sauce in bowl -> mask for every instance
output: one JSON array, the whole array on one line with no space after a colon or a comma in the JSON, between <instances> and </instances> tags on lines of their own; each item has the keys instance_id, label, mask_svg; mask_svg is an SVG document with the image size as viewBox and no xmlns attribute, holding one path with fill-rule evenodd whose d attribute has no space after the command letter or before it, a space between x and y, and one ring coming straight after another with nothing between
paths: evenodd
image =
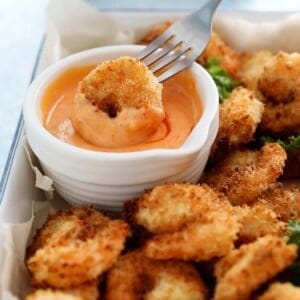
<instances>
[{"instance_id":1,"label":"sauce in bowl","mask_svg":"<svg viewBox=\"0 0 300 300\"><path fill-rule=\"evenodd\" d=\"M96 66L92 65L87 66L73 67L65 71L56 78L45 90L41 104L42 120L43 126L52 134L61 140L75 146L96 151L117 152L127 152L144 150L158 148L179 148L185 141L200 118L202 113L202 106L199 94L197 93L195 80L192 74L187 70L180 73L163 83L163 91L162 93L163 105L166 116L164 120L152 135L144 141L135 145L115 148L101 147L86 142L74 128L71 121L73 105L73 99L79 82Z\"/></svg>"}]
</instances>

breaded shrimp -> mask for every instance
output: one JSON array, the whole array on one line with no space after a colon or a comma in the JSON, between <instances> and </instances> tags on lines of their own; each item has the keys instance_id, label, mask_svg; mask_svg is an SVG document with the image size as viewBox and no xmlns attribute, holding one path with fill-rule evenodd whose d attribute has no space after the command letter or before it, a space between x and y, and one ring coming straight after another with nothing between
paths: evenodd
<instances>
[{"instance_id":1,"label":"breaded shrimp","mask_svg":"<svg viewBox=\"0 0 300 300\"><path fill-rule=\"evenodd\" d=\"M108 272L105 291L105 299L110 300L136 300L140 299L151 300L165 300L169 299L176 300L202 300L206 299L207 290L202 280L200 275L190 264L178 261L157 261L146 258L140 251L134 251L120 257L115 266Z\"/></svg>"},{"instance_id":2,"label":"breaded shrimp","mask_svg":"<svg viewBox=\"0 0 300 300\"><path fill-rule=\"evenodd\" d=\"M48 289L38 289L28 294L25 300L66 300L70 299L83 300L100 300L100 292L98 288L98 281L94 281L83 284L79 286L72 287L68 289L61 289L61 290L46 288Z\"/></svg>"},{"instance_id":3,"label":"breaded shrimp","mask_svg":"<svg viewBox=\"0 0 300 300\"><path fill-rule=\"evenodd\" d=\"M127 219L132 223L141 225L149 231L153 233L160 233L176 231L182 227L187 223L207 214L211 206L220 201L218 195L206 185L195 185L186 183L167 184L156 187L150 191L145 192L140 198L125 204L125 214Z\"/></svg>"},{"instance_id":4,"label":"breaded shrimp","mask_svg":"<svg viewBox=\"0 0 300 300\"><path fill-rule=\"evenodd\" d=\"M260 124L260 130L268 134L271 134L275 136L281 136L288 135L300 132L300 97L297 96L292 102L275 104L269 102L265 104L265 108L261 123Z\"/></svg>"},{"instance_id":5,"label":"breaded shrimp","mask_svg":"<svg viewBox=\"0 0 300 300\"><path fill-rule=\"evenodd\" d=\"M167 20L167 21L157 24L144 36L142 38L139 42L138 40L138 44L148 44L150 43L160 35L174 23L174 20Z\"/></svg>"},{"instance_id":6,"label":"breaded shrimp","mask_svg":"<svg viewBox=\"0 0 300 300\"><path fill-rule=\"evenodd\" d=\"M293 133L298 133L300 130L300 54L296 53L289 54L284 52L279 52L265 67L263 72L258 82L258 88L267 100L261 125L261 129L266 132L277 135L285 135Z\"/></svg>"},{"instance_id":7,"label":"breaded shrimp","mask_svg":"<svg viewBox=\"0 0 300 300\"><path fill-rule=\"evenodd\" d=\"M300 288L295 286L290 283L284 283L276 282L272 284L271 284L266 292L257 299L258 300L300 300Z\"/></svg>"},{"instance_id":8,"label":"breaded shrimp","mask_svg":"<svg viewBox=\"0 0 300 300\"><path fill-rule=\"evenodd\" d=\"M74 208L69 212L58 212L50 217L43 227L37 233L32 246L29 250L29 256L27 262L27 266L32 277L33 284L40 286L49 286L59 288L66 288L84 283L90 281L95 280L115 263L121 251L123 250L126 238L129 234L129 227L123 220L111 220L95 210L91 208Z\"/></svg>"},{"instance_id":9,"label":"breaded shrimp","mask_svg":"<svg viewBox=\"0 0 300 300\"><path fill-rule=\"evenodd\" d=\"M133 145L145 140L154 133L160 123L164 120L165 116L162 101L162 85L148 68L145 64L134 58L128 57L121 57L117 59L103 62L90 72L80 83L74 98L73 105L72 123L75 128L85 140L97 146L116 147Z\"/></svg>"},{"instance_id":10,"label":"breaded shrimp","mask_svg":"<svg viewBox=\"0 0 300 300\"><path fill-rule=\"evenodd\" d=\"M168 184L157 187L151 191L147 192L138 199L126 205L125 210L131 223L141 225L155 235L145 242L145 255L151 258L160 259L206 260L224 255L233 248L234 241L237 237L239 229L239 224L234 209L227 200L222 198L206 185L183 184Z\"/></svg>"},{"instance_id":11,"label":"breaded shrimp","mask_svg":"<svg viewBox=\"0 0 300 300\"><path fill-rule=\"evenodd\" d=\"M297 245L287 245L283 239L275 236L265 236L250 244L244 245L237 249L233 250L216 264L215 273L217 279L217 283L213 300L246 300L250 299L251 293L257 289L261 285L283 270L293 262L297 255Z\"/></svg>"},{"instance_id":12,"label":"breaded shrimp","mask_svg":"<svg viewBox=\"0 0 300 300\"><path fill-rule=\"evenodd\" d=\"M243 151L235 151L231 153L224 159L203 178L204 181L213 187L218 191L223 193L227 196L229 201L234 205L250 204L256 201L258 196L269 187L271 183L275 182L278 177L282 174L286 158L286 152L278 143L270 143L265 145L264 145L260 151L245 150Z\"/></svg>"},{"instance_id":13,"label":"breaded shrimp","mask_svg":"<svg viewBox=\"0 0 300 300\"><path fill-rule=\"evenodd\" d=\"M299 98L300 94L300 53L293 53L289 54L285 52L280 52L273 56L264 67L263 71L258 81L258 88L265 97L270 101L276 103L287 103Z\"/></svg>"},{"instance_id":14,"label":"breaded shrimp","mask_svg":"<svg viewBox=\"0 0 300 300\"><path fill-rule=\"evenodd\" d=\"M217 33L213 32L209 43L207 47L203 53L197 60L200 64L202 64L206 62L209 58L216 58L220 59L220 63L231 76L235 77L237 73L239 66L239 54L227 45L221 38Z\"/></svg>"},{"instance_id":15,"label":"breaded shrimp","mask_svg":"<svg viewBox=\"0 0 300 300\"><path fill-rule=\"evenodd\" d=\"M300 192L298 188L294 187L283 187L281 183L277 183L270 186L270 188L259 197L257 204L260 204L270 208L274 211L280 220L287 222L291 219L299 216L298 213L297 208L300 202Z\"/></svg>"},{"instance_id":16,"label":"breaded shrimp","mask_svg":"<svg viewBox=\"0 0 300 300\"><path fill-rule=\"evenodd\" d=\"M182 228L180 230L169 233L164 233L156 235L148 240L145 244L144 249L146 256L150 258L166 260L167 259L176 259L200 261L206 261L216 257L221 257L227 254L233 249L235 240L240 229L240 225L235 214L228 212L226 206L224 209L220 206L219 211L210 212L205 218L189 222Z\"/></svg>"},{"instance_id":17,"label":"breaded shrimp","mask_svg":"<svg viewBox=\"0 0 300 300\"><path fill-rule=\"evenodd\" d=\"M261 93L258 89L258 81L264 69L264 66L271 60L273 55L270 51L263 50L254 53L248 54L244 54L240 56L240 65L237 77L240 82L247 88L254 91L256 95L260 100L265 100Z\"/></svg>"},{"instance_id":18,"label":"breaded shrimp","mask_svg":"<svg viewBox=\"0 0 300 300\"><path fill-rule=\"evenodd\" d=\"M252 140L258 124L261 120L264 108L263 103L256 98L254 92L242 87L234 89L229 98L220 105L220 125L216 140L213 146L211 155L219 151L223 151L241 145L246 144Z\"/></svg>"},{"instance_id":19,"label":"breaded shrimp","mask_svg":"<svg viewBox=\"0 0 300 300\"><path fill-rule=\"evenodd\" d=\"M240 217L239 221L242 225L238 235L239 235L239 243L248 243L254 241L258 238L268 235L282 236L286 230L286 224L280 221L279 220L275 212L270 208L266 206L261 203L256 203L251 207L246 206L244 207L238 208Z\"/></svg>"}]
</instances>

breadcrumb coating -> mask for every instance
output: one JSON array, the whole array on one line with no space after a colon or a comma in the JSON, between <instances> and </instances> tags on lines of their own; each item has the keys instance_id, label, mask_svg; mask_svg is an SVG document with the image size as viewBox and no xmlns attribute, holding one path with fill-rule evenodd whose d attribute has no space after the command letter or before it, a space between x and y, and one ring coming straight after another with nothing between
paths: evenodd
<instances>
[{"instance_id":1,"label":"breadcrumb coating","mask_svg":"<svg viewBox=\"0 0 300 300\"><path fill-rule=\"evenodd\" d=\"M26 296L25 300L81 300L83 299L79 296L74 295L60 291L54 291L50 289L43 289L45 290L39 289L41 290L36 290L36 291Z\"/></svg>"},{"instance_id":2,"label":"breadcrumb coating","mask_svg":"<svg viewBox=\"0 0 300 300\"><path fill-rule=\"evenodd\" d=\"M251 293L257 289L261 285L273 277L292 263L297 255L297 246L292 244L288 245L281 238L274 236L265 236L250 244L244 245L237 249L232 250L229 254L220 260L216 265L215 270L215 274L217 278L217 283L213 300L246 300L250 299Z\"/></svg>"},{"instance_id":3,"label":"breadcrumb coating","mask_svg":"<svg viewBox=\"0 0 300 300\"><path fill-rule=\"evenodd\" d=\"M239 243L247 243L252 242L261 237L268 235L282 236L286 231L286 224L278 219L277 215L270 207L266 206L259 202L257 202L251 207L246 206L238 209L242 212L240 212L240 217L239 221L242 225L239 233Z\"/></svg>"},{"instance_id":4,"label":"breadcrumb coating","mask_svg":"<svg viewBox=\"0 0 300 300\"><path fill-rule=\"evenodd\" d=\"M278 143L270 143L263 146L260 151L249 150L237 151L232 152L207 174L204 178L204 182L205 182L213 187L218 191L223 193L227 196L229 201L234 205L250 204L256 201L258 196L268 188L270 184L275 182L278 177L282 174L285 162L287 156L285 151Z\"/></svg>"},{"instance_id":5,"label":"breadcrumb coating","mask_svg":"<svg viewBox=\"0 0 300 300\"><path fill-rule=\"evenodd\" d=\"M224 150L233 148L248 143L252 140L257 127L261 120L264 108L263 103L256 98L254 92L243 87L239 87L234 89L229 98L220 105L220 125L216 140L212 148L212 155L216 152L220 151L224 152Z\"/></svg>"},{"instance_id":6,"label":"breadcrumb coating","mask_svg":"<svg viewBox=\"0 0 300 300\"><path fill-rule=\"evenodd\" d=\"M294 53L289 54L284 52L278 52L264 68L264 70L258 82L258 88L267 100L261 124L261 130L276 135L285 135L293 133L298 133L300 129L300 54Z\"/></svg>"},{"instance_id":7,"label":"breadcrumb coating","mask_svg":"<svg viewBox=\"0 0 300 300\"><path fill-rule=\"evenodd\" d=\"M153 233L160 233L176 231L182 227L187 223L207 214L212 204L216 202L220 201L218 195L210 188L206 185L195 185L187 183L175 183L173 184L167 184L156 187L150 191L145 192L140 198L125 204L125 210L126 218L130 220L131 223L141 225L149 231Z\"/></svg>"},{"instance_id":8,"label":"breadcrumb coating","mask_svg":"<svg viewBox=\"0 0 300 300\"><path fill-rule=\"evenodd\" d=\"M164 233L156 235L148 240L145 244L144 249L146 256L155 259L160 259L164 260L169 259L176 259L200 261L206 261L216 257L221 257L227 254L233 249L235 240L240 229L240 225L235 214L227 211L227 205L217 211L209 213L206 218L187 223L186 226L179 230L171 233Z\"/></svg>"},{"instance_id":9,"label":"breadcrumb coating","mask_svg":"<svg viewBox=\"0 0 300 300\"><path fill-rule=\"evenodd\" d=\"M258 300L300 300L300 288L295 286L290 283L282 283L276 282L272 284L271 284L266 292L257 299Z\"/></svg>"},{"instance_id":10,"label":"breadcrumb coating","mask_svg":"<svg viewBox=\"0 0 300 300\"><path fill-rule=\"evenodd\" d=\"M146 258L141 251L134 251L121 256L115 266L108 272L105 293L105 299L110 300L136 300L140 299L155 300L165 300L169 299L176 300L202 300L206 299L207 289L199 274L194 267L187 263L178 261L157 261Z\"/></svg>"},{"instance_id":11,"label":"breadcrumb coating","mask_svg":"<svg viewBox=\"0 0 300 300\"><path fill-rule=\"evenodd\" d=\"M28 294L25 300L82 300L100 300L100 291L98 287L98 281L94 281L83 284L79 286L71 287L67 289L56 290L48 288L46 289L37 289L32 292Z\"/></svg>"},{"instance_id":12,"label":"breadcrumb coating","mask_svg":"<svg viewBox=\"0 0 300 300\"><path fill-rule=\"evenodd\" d=\"M69 212L59 212L49 217L48 221L44 225L37 233L34 239L33 245L29 251L29 256L27 262L27 266L32 277L33 284L39 286L49 286L59 288L65 288L81 284L96 279L113 265L124 247L125 241L130 232L129 227L123 220L111 220L95 210L89 207L85 208L74 208Z\"/></svg>"},{"instance_id":13,"label":"breadcrumb coating","mask_svg":"<svg viewBox=\"0 0 300 300\"><path fill-rule=\"evenodd\" d=\"M74 98L73 104L72 124L84 139L94 145L109 147L117 147L133 145L143 141L150 136L164 119L165 115L162 100L162 85L144 63L135 58L125 56L114 60L105 61L101 63L88 74L80 83Z\"/></svg>"},{"instance_id":14,"label":"breadcrumb coating","mask_svg":"<svg viewBox=\"0 0 300 300\"><path fill-rule=\"evenodd\" d=\"M237 73L239 66L239 54L227 45L225 41L223 41L219 35L217 33L213 32L211 35L210 42L209 42L207 47L203 53L197 60L200 64L202 64L206 62L209 58L219 58L220 60L220 65L225 68L225 69L231 76L235 77Z\"/></svg>"},{"instance_id":15,"label":"breadcrumb coating","mask_svg":"<svg viewBox=\"0 0 300 300\"><path fill-rule=\"evenodd\" d=\"M281 136L294 134L298 134L300 130L300 96L296 98L291 102L275 104L269 102L265 104L265 108L261 123L260 124L260 130L268 134L271 134L275 136Z\"/></svg>"},{"instance_id":16,"label":"breadcrumb coating","mask_svg":"<svg viewBox=\"0 0 300 300\"><path fill-rule=\"evenodd\" d=\"M141 225L151 232L154 236L147 240L144 246L144 250L147 257L155 259L176 259L202 261L222 256L229 252L233 248L240 226L235 211L226 198L214 192L211 188L204 184L200 185L182 183L180 184L168 184L156 187L152 191L148 191L138 199L132 202L127 203L125 207L127 218L135 225Z\"/></svg>"},{"instance_id":17,"label":"breadcrumb coating","mask_svg":"<svg viewBox=\"0 0 300 300\"><path fill-rule=\"evenodd\" d=\"M260 196L257 203L261 203L260 204L270 208L274 211L280 220L286 222L293 218L299 217L299 213L297 208L300 202L300 192L298 188L294 187L283 187L282 183L277 183L270 186L268 190L261 195Z\"/></svg>"},{"instance_id":18,"label":"breadcrumb coating","mask_svg":"<svg viewBox=\"0 0 300 300\"><path fill-rule=\"evenodd\" d=\"M261 92L269 101L277 103L286 103L292 101L300 95L300 54L296 53L287 53L281 51L272 57L264 67L263 71L258 81L258 88Z\"/></svg>"},{"instance_id":19,"label":"breadcrumb coating","mask_svg":"<svg viewBox=\"0 0 300 300\"><path fill-rule=\"evenodd\" d=\"M265 100L258 88L258 81L260 77L264 70L265 65L272 59L273 55L271 51L263 50L253 53L244 54L240 56L240 64L237 77L240 82L247 88L255 92L256 96L261 100Z\"/></svg>"}]
</instances>

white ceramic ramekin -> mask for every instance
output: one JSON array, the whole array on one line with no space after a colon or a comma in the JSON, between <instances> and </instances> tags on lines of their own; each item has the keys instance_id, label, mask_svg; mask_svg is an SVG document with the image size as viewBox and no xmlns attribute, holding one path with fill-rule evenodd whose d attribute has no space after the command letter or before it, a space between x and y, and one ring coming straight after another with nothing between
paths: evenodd
<instances>
[{"instance_id":1,"label":"white ceramic ramekin","mask_svg":"<svg viewBox=\"0 0 300 300\"><path fill-rule=\"evenodd\" d=\"M124 201L139 196L144 190L166 182L180 182L185 181L196 182L202 173L208 158L210 148L215 138L218 128L218 94L215 84L209 75L202 67L195 63L191 68L196 79L197 89L201 97L203 108L203 115L183 145L178 149L157 149L126 153L111 153L86 150L68 144L56 138L43 127L41 120L41 107L40 103L44 92L48 85L63 71L74 66L99 63L104 60L113 59L124 55L135 56L144 46L128 45L120 45L93 49L70 56L56 63L40 74L30 86L23 107L27 138L32 149L40 161L45 173L54 180L54 186L58 193L70 203L75 205L86 204L91 204L102 209L111 210L121 210Z\"/></svg>"}]
</instances>

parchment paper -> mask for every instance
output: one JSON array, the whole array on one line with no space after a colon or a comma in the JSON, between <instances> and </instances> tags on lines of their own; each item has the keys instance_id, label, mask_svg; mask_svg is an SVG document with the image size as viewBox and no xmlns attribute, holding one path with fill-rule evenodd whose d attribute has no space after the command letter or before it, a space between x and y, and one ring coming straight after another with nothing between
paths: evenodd
<instances>
[{"instance_id":1,"label":"parchment paper","mask_svg":"<svg viewBox=\"0 0 300 300\"><path fill-rule=\"evenodd\" d=\"M124 15L123 19L115 19L113 15L99 12L79 0L51 0L46 12L47 36L40 65L40 70L53 63L63 57L82 50L109 44L133 43L145 33L155 22L151 18L146 22L134 20L132 17ZM53 198L52 180L42 174L25 140L24 146L30 159L31 166L36 176L36 187L45 190L48 196L38 201L33 201L32 208L32 216L27 222L16 224L5 223L0 221L0 299L6 300L19 299L23 297L29 287L28 276L24 263L26 246L35 228L41 226L48 214L60 208L68 207L66 203L56 195ZM291 51L300 50L300 15L295 14L284 19L255 23L236 17L219 16L215 19L214 28L225 40L237 50L246 51L252 51L267 48L274 51L281 50ZM20 202L23 194L20 190Z\"/></svg>"}]
</instances>

